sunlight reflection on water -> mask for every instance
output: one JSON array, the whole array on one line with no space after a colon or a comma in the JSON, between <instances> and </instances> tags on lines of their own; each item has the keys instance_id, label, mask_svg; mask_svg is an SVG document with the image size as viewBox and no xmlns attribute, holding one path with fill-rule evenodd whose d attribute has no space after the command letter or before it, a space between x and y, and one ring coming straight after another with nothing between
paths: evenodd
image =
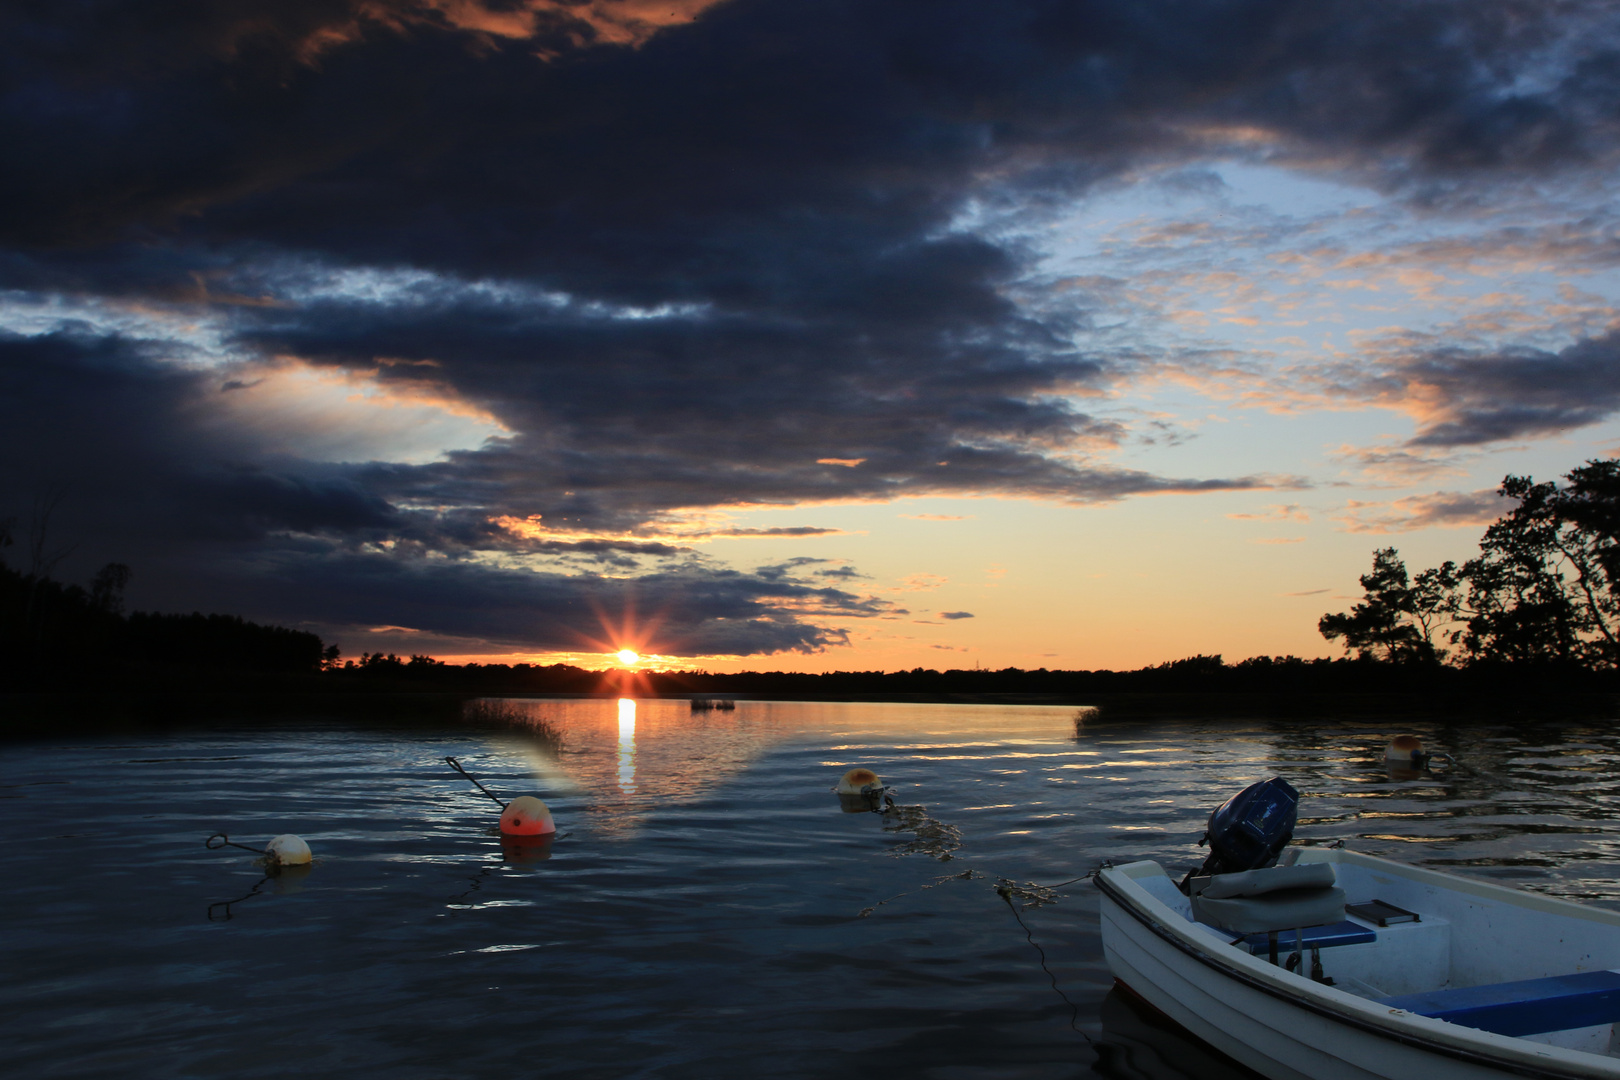
<instances>
[{"instance_id":1,"label":"sunlight reflection on water","mask_svg":"<svg viewBox=\"0 0 1620 1080\"><path fill-rule=\"evenodd\" d=\"M632 699L624 698L618 700L618 787L623 794L632 795L636 793L635 774L635 752L636 702Z\"/></svg>"},{"instance_id":2,"label":"sunlight reflection on water","mask_svg":"<svg viewBox=\"0 0 1620 1080\"><path fill-rule=\"evenodd\" d=\"M1459 760L1451 772L1401 781L1384 771L1380 725L1121 720L1076 725L1072 708L739 702L736 711L693 712L683 700L508 701L514 729L390 730L292 725L0 747L8 887L0 897L0 1035L16 1068L55 1075L279 1077L290 1069L319 1075L616 1077L824 1076L844 1069L930 1077L1076 1077L1094 1060L990 882L1066 882L1106 858L1190 865L1209 810L1241 787L1275 772L1303 791L1298 836L1485 877L1620 908L1620 736L1603 727L1401 725ZM1121 1047L1108 1075L1197 1076L1196 1047L1168 1055L1112 997L1097 938L1095 892L1083 881L1025 917L1088 1031ZM844 814L830 788L854 765L869 767L961 844L923 846L876 814ZM538 794L554 809L560 836L542 849L501 843L492 802L443 765L450 753L502 797ZM317 861L303 879L266 882L248 852L206 852L201 840L218 829L252 846L287 830L309 839ZM298 1035L272 1058L245 1047L271 1029ZM208 921L209 906L229 901L231 918Z\"/></svg>"}]
</instances>

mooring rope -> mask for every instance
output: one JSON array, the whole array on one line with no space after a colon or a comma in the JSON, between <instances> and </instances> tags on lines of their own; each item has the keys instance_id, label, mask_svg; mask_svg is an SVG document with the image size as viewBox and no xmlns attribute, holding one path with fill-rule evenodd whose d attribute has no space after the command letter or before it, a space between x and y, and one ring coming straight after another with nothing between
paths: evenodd
<instances>
[{"instance_id":1,"label":"mooring rope","mask_svg":"<svg viewBox=\"0 0 1620 1080\"><path fill-rule=\"evenodd\" d=\"M1062 990L1055 975L1048 966L1045 951L1035 940L1029 928L1022 918L1018 906L1014 904L1012 897L1014 890L1006 885L997 886L997 891L1024 932L1028 941L1037 951L1041 968L1048 976L1052 988L1071 1011L1071 1029L1078 1033L1091 1046L1096 1047L1089 1035L1078 1026L1079 1008Z\"/></svg>"},{"instance_id":2,"label":"mooring rope","mask_svg":"<svg viewBox=\"0 0 1620 1080\"><path fill-rule=\"evenodd\" d=\"M1034 882L1021 882L997 875L995 891L1006 904L1031 945L1037 951L1040 967L1047 975L1053 989L1071 1012L1071 1028L1095 1050L1096 1045L1089 1035L1079 1027L1079 1007L1062 991L1055 974L1048 965L1045 951L1034 938L1030 928L1021 917L1020 905L1014 902L1015 896L1023 907L1038 907L1059 902L1057 889L1096 877L1100 872L1115 865L1111 859L1104 859L1085 874L1053 885L1044 885ZM940 877L916 889L898 893L858 912L856 918L867 918L878 908L917 891L930 890L952 880L974 880L987 876L975 869L969 869L959 873Z\"/></svg>"},{"instance_id":3,"label":"mooring rope","mask_svg":"<svg viewBox=\"0 0 1620 1080\"><path fill-rule=\"evenodd\" d=\"M466 779L472 783L504 809L509 805L502 800L466 771L454 756L447 756L443 759L456 771Z\"/></svg>"},{"instance_id":4,"label":"mooring rope","mask_svg":"<svg viewBox=\"0 0 1620 1080\"><path fill-rule=\"evenodd\" d=\"M234 847L267 857L270 853L266 850L255 848L230 841L226 833L214 833L205 840L205 847L211 850L218 850L226 846ZM216 839L221 840L219 844L213 843Z\"/></svg>"},{"instance_id":5,"label":"mooring rope","mask_svg":"<svg viewBox=\"0 0 1620 1080\"><path fill-rule=\"evenodd\" d=\"M985 876L980 871L970 869L959 873L942 876L927 884L921 886L916 890L908 890L882 900L873 905L863 909L857 913L857 918L865 918L871 915L877 908L908 895L913 891L921 891L931 889L951 880L971 880Z\"/></svg>"},{"instance_id":6,"label":"mooring rope","mask_svg":"<svg viewBox=\"0 0 1620 1080\"><path fill-rule=\"evenodd\" d=\"M246 894L233 900L215 903L210 905L207 911L208 921L228 921L233 917L232 906L259 894L261 889L274 875L266 874ZM216 919L215 910L222 907L224 911L223 916Z\"/></svg>"}]
</instances>

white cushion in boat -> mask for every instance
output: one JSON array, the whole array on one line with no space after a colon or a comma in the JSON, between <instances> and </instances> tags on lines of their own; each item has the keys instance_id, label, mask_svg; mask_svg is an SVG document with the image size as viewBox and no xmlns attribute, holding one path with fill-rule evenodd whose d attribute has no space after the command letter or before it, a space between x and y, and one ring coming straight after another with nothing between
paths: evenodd
<instances>
[{"instance_id":1,"label":"white cushion in boat","mask_svg":"<svg viewBox=\"0 0 1620 1080\"><path fill-rule=\"evenodd\" d=\"M1283 889L1256 896L1211 898L1207 892L1192 895L1192 908L1196 920L1243 934L1288 930L1335 923L1345 920L1345 892L1337 887Z\"/></svg>"},{"instance_id":2,"label":"white cushion in boat","mask_svg":"<svg viewBox=\"0 0 1620 1080\"><path fill-rule=\"evenodd\" d=\"M1189 888L1195 920L1240 933L1270 932L1336 923L1344 920L1345 893L1334 885L1335 875L1332 866L1323 862L1273 867L1193 879Z\"/></svg>"},{"instance_id":3,"label":"white cushion in boat","mask_svg":"<svg viewBox=\"0 0 1620 1080\"><path fill-rule=\"evenodd\" d=\"M1282 890L1327 888L1333 886L1336 880L1333 868L1329 863L1305 863L1217 875L1210 878L1201 891L1204 897L1210 899L1259 896Z\"/></svg>"}]
</instances>

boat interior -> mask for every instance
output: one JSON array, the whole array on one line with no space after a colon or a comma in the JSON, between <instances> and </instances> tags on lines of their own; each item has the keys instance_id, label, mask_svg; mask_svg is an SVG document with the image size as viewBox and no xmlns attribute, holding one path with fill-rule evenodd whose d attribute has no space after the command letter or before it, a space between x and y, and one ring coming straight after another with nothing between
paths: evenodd
<instances>
[{"instance_id":1,"label":"boat interior","mask_svg":"<svg viewBox=\"0 0 1620 1080\"><path fill-rule=\"evenodd\" d=\"M1245 899L1242 887L1208 888L1209 893L1240 893L1236 901L1204 900L1197 883L1189 896L1161 870L1132 878L1211 941L1248 953L1350 994L1452 1023L1568 1048L1620 1057L1615 1027L1620 1018L1620 917L1493 885L1472 886L1456 878L1346 852L1295 848L1287 856L1305 855L1288 869L1253 871L1247 876L1296 875L1302 886ZM1278 913L1265 922L1260 899ZM1309 926L1276 925L1282 923L1317 921Z\"/></svg>"}]
</instances>

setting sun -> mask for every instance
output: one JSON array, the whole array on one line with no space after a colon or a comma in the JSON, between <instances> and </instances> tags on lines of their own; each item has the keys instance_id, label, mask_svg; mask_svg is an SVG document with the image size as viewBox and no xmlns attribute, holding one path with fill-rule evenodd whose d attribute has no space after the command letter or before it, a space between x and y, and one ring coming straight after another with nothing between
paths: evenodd
<instances>
[{"instance_id":1,"label":"setting sun","mask_svg":"<svg viewBox=\"0 0 1620 1080\"><path fill-rule=\"evenodd\" d=\"M640 657L636 652L626 649L618 652L616 656L620 663L630 667L640 661Z\"/></svg>"}]
</instances>

